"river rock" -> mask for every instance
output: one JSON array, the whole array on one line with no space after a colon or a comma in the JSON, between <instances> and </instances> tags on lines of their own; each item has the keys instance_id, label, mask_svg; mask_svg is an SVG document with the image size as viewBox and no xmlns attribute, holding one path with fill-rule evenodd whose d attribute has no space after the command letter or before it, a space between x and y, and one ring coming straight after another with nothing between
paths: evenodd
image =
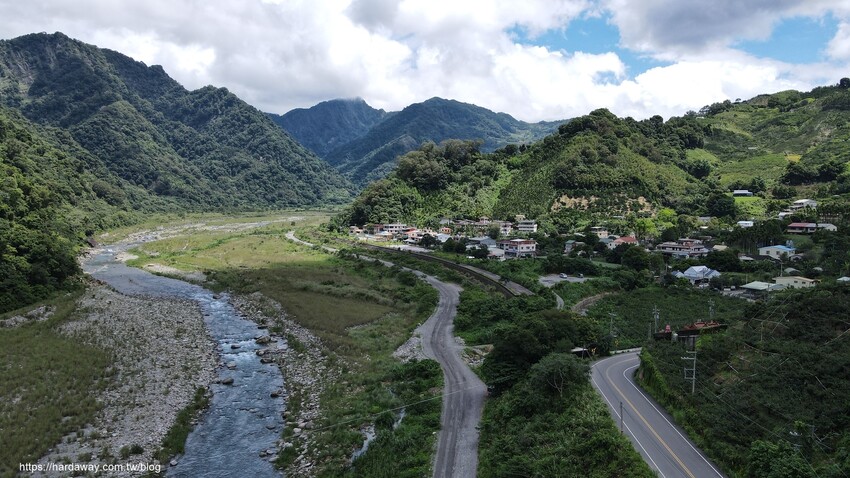
<instances>
[{"instance_id":1,"label":"river rock","mask_svg":"<svg viewBox=\"0 0 850 478\"><path fill-rule=\"evenodd\" d=\"M268 335L263 335L256 338L255 341L258 345L265 345L270 343L272 338Z\"/></svg>"},{"instance_id":2,"label":"river rock","mask_svg":"<svg viewBox=\"0 0 850 478\"><path fill-rule=\"evenodd\" d=\"M237 344L233 344L229 347L232 349L240 349L241 347L241 345Z\"/></svg>"},{"instance_id":3,"label":"river rock","mask_svg":"<svg viewBox=\"0 0 850 478\"><path fill-rule=\"evenodd\" d=\"M230 362L226 364L227 368L233 370L234 368L235 370L237 366L236 362Z\"/></svg>"},{"instance_id":4,"label":"river rock","mask_svg":"<svg viewBox=\"0 0 850 478\"><path fill-rule=\"evenodd\" d=\"M234 379L232 377L228 377L224 379L222 379L220 383L224 385L231 385L234 383Z\"/></svg>"}]
</instances>

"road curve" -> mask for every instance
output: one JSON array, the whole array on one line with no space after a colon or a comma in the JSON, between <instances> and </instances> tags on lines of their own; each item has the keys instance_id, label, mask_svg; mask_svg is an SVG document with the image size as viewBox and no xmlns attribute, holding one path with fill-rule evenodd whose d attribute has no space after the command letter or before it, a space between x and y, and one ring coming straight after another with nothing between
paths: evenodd
<instances>
[{"instance_id":1,"label":"road curve","mask_svg":"<svg viewBox=\"0 0 850 478\"><path fill-rule=\"evenodd\" d=\"M443 400L441 419L441 429L437 442L437 451L434 463L433 478L464 478L475 477L477 472L479 433L478 428L486 395L486 386L461 357L461 348L455 340L453 333L453 321L456 314L461 287L455 284L443 282L432 276L407 268L402 268L414 272L439 292L439 302L433 314L417 330L422 339L423 350L426 356L435 360L440 364L444 377ZM289 240L312 247L311 243L298 239L292 231L285 235ZM384 265L393 266L392 262L380 260ZM324 247L332 253L337 250ZM360 256L364 259L374 259Z\"/></svg>"},{"instance_id":2,"label":"road curve","mask_svg":"<svg viewBox=\"0 0 850 478\"><path fill-rule=\"evenodd\" d=\"M640 362L637 351L613 356L596 362L592 367L592 383L607 403L609 410L617 423L647 463L661 478L726 478L687 437L684 431L674 424L672 418L634 382L633 375ZM622 408L622 421L620 412Z\"/></svg>"},{"instance_id":3,"label":"road curve","mask_svg":"<svg viewBox=\"0 0 850 478\"><path fill-rule=\"evenodd\" d=\"M459 299L460 286L453 284L442 282L430 276L424 276L425 280L439 292L439 302L435 311L418 330L422 337L423 349L426 355L440 363L444 376L443 403L441 418L441 431L438 438L433 477L438 478L447 478L451 477L464 478L476 476L478 457L477 451L479 438L478 425L480 421L487 387L471 370L461 357L461 350L453 336L453 321Z\"/></svg>"}]
</instances>

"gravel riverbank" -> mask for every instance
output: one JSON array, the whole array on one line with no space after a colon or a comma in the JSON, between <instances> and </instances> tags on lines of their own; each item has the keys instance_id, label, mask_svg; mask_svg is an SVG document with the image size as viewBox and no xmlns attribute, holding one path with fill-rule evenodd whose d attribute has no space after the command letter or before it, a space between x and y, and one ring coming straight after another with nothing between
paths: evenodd
<instances>
[{"instance_id":1,"label":"gravel riverbank","mask_svg":"<svg viewBox=\"0 0 850 478\"><path fill-rule=\"evenodd\" d=\"M78 301L75 319L62 326L61 332L88 344L112 351L114 359L110 370L112 377L107 388L98 398L103 407L93 422L83 430L65 437L41 459L40 463L63 462L105 464L113 461L154 464L152 456L158 449L163 438L175 420L177 413L191 402L196 389L211 384L218 361L215 346L206 331L202 314L196 303L186 300L167 300L160 298L131 297L117 293L105 285L94 283ZM146 473L102 473L98 476L141 476ZM142 452L122 458L120 450L125 449ZM52 472L49 476L63 476Z\"/></svg>"}]
</instances>

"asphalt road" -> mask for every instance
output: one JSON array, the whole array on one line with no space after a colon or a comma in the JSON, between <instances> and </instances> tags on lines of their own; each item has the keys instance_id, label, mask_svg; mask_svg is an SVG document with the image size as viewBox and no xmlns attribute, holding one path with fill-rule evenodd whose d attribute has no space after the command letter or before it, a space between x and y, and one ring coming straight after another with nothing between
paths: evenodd
<instances>
[{"instance_id":1,"label":"asphalt road","mask_svg":"<svg viewBox=\"0 0 850 478\"><path fill-rule=\"evenodd\" d=\"M654 471L662 478L702 478L725 477L687 437L684 431L674 424L672 418L634 382L633 374L640 362L636 351L618 355L598 361L592 367L592 383L608 404L609 410L619 426L621 422L621 408L622 410L622 429L635 448Z\"/></svg>"}]
</instances>

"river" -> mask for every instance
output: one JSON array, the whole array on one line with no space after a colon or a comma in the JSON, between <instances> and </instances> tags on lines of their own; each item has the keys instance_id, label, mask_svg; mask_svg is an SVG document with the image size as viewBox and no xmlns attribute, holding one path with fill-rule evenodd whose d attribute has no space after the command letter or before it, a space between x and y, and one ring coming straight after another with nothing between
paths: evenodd
<instances>
[{"instance_id":1,"label":"river","mask_svg":"<svg viewBox=\"0 0 850 478\"><path fill-rule=\"evenodd\" d=\"M216 295L202 287L182 281L155 275L143 270L126 266L115 257L119 254L139 244L119 244L99 251L84 262L83 269L93 277L106 283L121 293L146 296L153 300L157 297L168 297L194 300L200 305L208 332L217 344L223 364L235 364L235 368L219 367L218 382L233 379L233 385L213 384L211 404L187 439L184 456L179 457L176 466L169 467L167 476L178 477L278 477L282 474L267 460L260 456L263 451L274 448L283 428L282 412L285 406L283 398L272 398L272 393L283 388L283 378L276 364L262 364L255 351L262 347L255 343L254 338L262 333L253 322L243 318L230 303L227 294Z\"/></svg>"}]
</instances>

